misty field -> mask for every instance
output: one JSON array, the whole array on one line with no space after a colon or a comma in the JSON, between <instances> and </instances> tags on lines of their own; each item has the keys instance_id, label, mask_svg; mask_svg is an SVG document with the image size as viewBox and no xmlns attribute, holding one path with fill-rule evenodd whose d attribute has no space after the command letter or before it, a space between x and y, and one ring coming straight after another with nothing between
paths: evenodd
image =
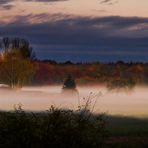
<instances>
[{"instance_id":1,"label":"misty field","mask_svg":"<svg viewBox=\"0 0 148 148\"><path fill-rule=\"evenodd\" d=\"M63 135L76 136L76 138L78 133L82 133L81 141L86 138L83 133L87 133L89 138L94 134L94 136L101 136L96 139L99 143L97 144L104 148L127 148L140 148L147 147L148 135L148 107L147 109L148 102L147 98L148 92L146 91L147 87L136 87L130 90L108 90L105 86L81 87L77 87L78 93L74 94L62 93L61 86L44 86L40 87L24 87L20 89L13 90L3 86L0 90L1 97L0 98L0 109L4 111L0 111L0 125L2 130L0 135L6 135L2 138L3 142L1 143L2 147L4 142L7 145L11 146L12 143L15 142L16 146L21 146L22 142L26 146L31 145L37 144L39 148L48 139L56 138L58 135L60 139L54 143L51 142L44 146L47 147L53 143L52 147L54 147L60 142L64 146L64 142L60 141L62 140L66 140ZM86 103L88 103L87 109L90 109L91 116L86 111L86 115L82 114L81 118L86 119L81 128L82 131L78 132L77 130L77 118L75 118L75 114L80 113L85 107ZM55 134L52 127L48 134L46 128L50 124L54 124L56 123L59 128ZM99 132L95 132L96 128L101 128L101 124L103 121L103 129ZM95 139L89 139L90 145L92 146L92 142L96 143ZM14 133L21 140L17 141L17 138L12 138ZM68 131L72 129L75 131L72 134L70 131ZM78 143L80 144L77 140L75 144L71 141L74 145ZM7 141L8 137L13 139ZM82 110L78 110L81 105ZM93 126L94 130L92 134L92 126ZM30 112L23 112L25 111L32 111ZM77 146L81 148L81 145ZM82 144L86 143L83 141ZM34 144L33 143L34 139L35 140ZM55 108L51 108L54 106ZM96 126L98 123L98 127Z\"/></svg>"},{"instance_id":2,"label":"misty field","mask_svg":"<svg viewBox=\"0 0 148 148\"><path fill-rule=\"evenodd\" d=\"M48 109L51 105L53 105L60 108L76 109L79 105L81 105L85 102L84 98L87 99L90 97L92 105L94 105L94 110L96 113L99 112L106 112L107 114L116 115L128 116L141 117L147 117L148 113L148 101L147 97L148 95L147 88L145 87L136 87L131 90L118 90L111 91L104 87L105 86L82 87L78 87L77 89L79 93L74 95L68 94L64 95L60 92L62 91L61 86L44 86L42 87L25 87L20 90L10 90L6 88L0 89L0 109L3 110L13 110L15 106L22 105L22 108L26 110L36 111L40 111Z\"/></svg>"}]
</instances>

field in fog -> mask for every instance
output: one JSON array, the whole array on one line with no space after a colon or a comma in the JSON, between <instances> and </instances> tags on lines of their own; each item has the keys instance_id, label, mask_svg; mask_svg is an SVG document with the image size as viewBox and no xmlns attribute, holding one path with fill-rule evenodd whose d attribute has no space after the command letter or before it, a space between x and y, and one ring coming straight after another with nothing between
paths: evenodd
<instances>
[{"instance_id":1,"label":"field in fog","mask_svg":"<svg viewBox=\"0 0 148 148\"><path fill-rule=\"evenodd\" d=\"M81 106L84 103L83 98L87 98L89 97L89 95L92 100L92 107L95 102L95 107L94 111L97 112L107 112L108 114L117 115L133 116L142 117L147 117L148 115L148 93L147 88L143 87L137 87L130 91L108 91L105 87L101 86L87 87L79 87L77 88L79 92L79 98L77 95L73 96L69 95L66 96L61 94L61 86L46 86L44 87L25 87L20 90L16 90L14 91L2 88L0 90L0 109L3 110L11 110L13 109L15 105L21 104L23 109L27 110L38 111L44 110L48 109L51 105L53 105L60 108L67 108L76 109L80 102ZM101 95L100 97L100 93L101 91Z\"/></svg>"}]
</instances>

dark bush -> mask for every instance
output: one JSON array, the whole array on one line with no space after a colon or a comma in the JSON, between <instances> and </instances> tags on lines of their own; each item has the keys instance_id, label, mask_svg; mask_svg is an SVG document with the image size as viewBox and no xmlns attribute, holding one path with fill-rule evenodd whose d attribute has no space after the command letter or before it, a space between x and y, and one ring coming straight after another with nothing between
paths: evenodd
<instances>
[{"instance_id":1,"label":"dark bush","mask_svg":"<svg viewBox=\"0 0 148 148\"><path fill-rule=\"evenodd\" d=\"M105 140L107 136L107 131L106 133L104 114L94 115L87 109L80 109L76 111L70 110L56 109L58 108L51 107L48 111L44 112L36 113L24 112L21 108L17 109L13 112L0 112L0 148L8 148L12 147L19 148L56 148L54 147L63 148L99 148L103 147L104 148Z\"/></svg>"}]
</instances>

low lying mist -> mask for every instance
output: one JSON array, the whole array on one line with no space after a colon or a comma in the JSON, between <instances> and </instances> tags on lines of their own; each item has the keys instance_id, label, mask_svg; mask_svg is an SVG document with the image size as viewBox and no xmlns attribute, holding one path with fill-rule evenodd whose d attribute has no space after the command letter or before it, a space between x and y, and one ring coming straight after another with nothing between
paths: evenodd
<instances>
[{"instance_id":1,"label":"low lying mist","mask_svg":"<svg viewBox=\"0 0 148 148\"><path fill-rule=\"evenodd\" d=\"M77 94L63 94L62 91L61 86L44 86L40 87L25 87L20 90L10 90L6 88L0 88L0 109L3 110L12 110L19 105L22 105L22 108L26 110L37 111L47 110L52 105L61 108L65 108L76 109L80 105L84 105L86 100L90 99L90 106L95 106L94 108L94 112L107 112L108 114L117 115L130 116L143 117L147 117L148 115L148 92L146 87L136 87L129 91L110 91L105 87L101 86L79 87L77 89L79 93Z\"/></svg>"}]
</instances>

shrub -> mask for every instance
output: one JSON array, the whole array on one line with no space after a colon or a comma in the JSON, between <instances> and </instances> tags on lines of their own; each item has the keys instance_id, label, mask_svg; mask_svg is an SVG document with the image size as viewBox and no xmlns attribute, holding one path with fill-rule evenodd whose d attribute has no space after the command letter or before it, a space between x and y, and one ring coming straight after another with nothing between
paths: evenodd
<instances>
[{"instance_id":1,"label":"shrub","mask_svg":"<svg viewBox=\"0 0 148 148\"><path fill-rule=\"evenodd\" d=\"M58 109L52 106L49 110L45 112L35 113L27 112L23 111L20 107L13 112L0 112L0 147L3 148L9 147L22 148L56 148L54 147L63 148L98 148L104 147L105 141L107 134L105 126L105 121L104 114L95 115L85 108L80 108L76 111L70 110Z\"/></svg>"}]
</instances>

